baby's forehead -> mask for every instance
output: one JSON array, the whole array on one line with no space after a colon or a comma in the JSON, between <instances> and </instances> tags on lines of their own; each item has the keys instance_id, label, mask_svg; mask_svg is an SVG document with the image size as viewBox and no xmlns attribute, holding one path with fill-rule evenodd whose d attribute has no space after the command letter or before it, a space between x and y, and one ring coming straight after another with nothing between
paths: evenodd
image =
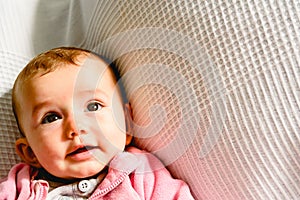
<instances>
[{"instance_id":1,"label":"baby's forehead","mask_svg":"<svg viewBox=\"0 0 300 200\"><path fill-rule=\"evenodd\" d=\"M27 80L34 79L41 76L48 74L60 69L69 67L80 68L91 69L91 66L97 66L100 68L93 68L94 72L99 70L104 67L106 70L110 70L115 76L115 69L110 65L113 63L107 61L101 57L100 57L91 53L89 54L81 54L76 57L76 60L72 60L75 62L68 62L60 60L57 60L57 61L50 64L46 63L43 63L35 65L29 65L25 67L28 69L24 69L22 73L23 73L21 80L25 81Z\"/></svg>"},{"instance_id":2,"label":"baby's forehead","mask_svg":"<svg viewBox=\"0 0 300 200\"><path fill-rule=\"evenodd\" d=\"M82 62L79 67L83 70L86 69L91 71L92 72L96 73L101 74L107 71L111 72L109 74L114 76L114 78L118 79L119 75L119 73L115 65L110 61L103 58L98 55L90 54L92 55L87 56Z\"/></svg>"},{"instance_id":3,"label":"baby's forehead","mask_svg":"<svg viewBox=\"0 0 300 200\"><path fill-rule=\"evenodd\" d=\"M74 92L85 91L89 89L103 88L103 89L108 91L113 90L116 86L117 82L113 73L110 67L104 62L98 58L93 57L87 59L80 65L65 64L64 66L54 69L50 71L41 71L30 78L19 82L18 87L16 87L16 101L22 104L22 101L29 98L36 98L44 92L55 91L65 88L69 87Z\"/></svg>"},{"instance_id":4,"label":"baby's forehead","mask_svg":"<svg viewBox=\"0 0 300 200\"><path fill-rule=\"evenodd\" d=\"M72 76L74 76L74 80L77 84L84 83L91 83L95 84L103 81L107 81L111 82L116 83L118 79L118 74L115 74L116 70L113 69L111 65L101 58L95 55L91 54L91 55L83 57L75 64L70 63L58 62L55 67L44 68L32 74L25 80L20 84L24 87L29 84L34 85L38 82L43 83L42 79L45 76L51 76L56 78L53 79L58 79L55 77L59 74L61 79L68 80L63 78L71 76L71 69L72 71ZM85 85L87 84L82 84Z\"/></svg>"},{"instance_id":5,"label":"baby's forehead","mask_svg":"<svg viewBox=\"0 0 300 200\"><path fill-rule=\"evenodd\" d=\"M112 66L112 63L109 63L98 55L91 54L87 55L85 54L78 59L76 64L61 62L56 62L54 66L43 66L40 68L32 68L30 73L30 69L27 69L27 71L23 72L23 76L19 81L18 81L15 93L19 95L16 96L16 100L19 101L21 96L25 95L23 89L30 84L34 85L39 78L50 74L58 70L65 68L78 68L77 81L78 83L95 82L95 83L101 81L102 76L106 71L106 81L108 76L114 83L117 83L120 77L117 70L115 66ZM61 70L64 71L66 76L69 75L67 70ZM27 73L27 77L23 77L25 76Z\"/></svg>"}]
</instances>

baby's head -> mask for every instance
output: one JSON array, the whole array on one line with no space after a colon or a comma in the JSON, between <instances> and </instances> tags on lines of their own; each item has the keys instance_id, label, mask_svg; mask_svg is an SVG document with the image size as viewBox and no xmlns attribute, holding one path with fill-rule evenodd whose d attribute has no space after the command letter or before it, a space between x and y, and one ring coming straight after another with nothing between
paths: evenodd
<instances>
[{"instance_id":1,"label":"baby's head","mask_svg":"<svg viewBox=\"0 0 300 200\"><path fill-rule=\"evenodd\" d=\"M103 58L86 50L75 48L60 47L43 53L34 58L21 72L15 82L12 95L14 112L21 134L25 136L16 141L16 151L24 161L33 166L38 168L42 167L51 174L57 177L67 179L85 178L99 173L117 153L121 152L131 142L131 137L126 131L130 131L130 109L122 92L123 88L119 87L118 75L112 65Z\"/></svg>"}]
</instances>

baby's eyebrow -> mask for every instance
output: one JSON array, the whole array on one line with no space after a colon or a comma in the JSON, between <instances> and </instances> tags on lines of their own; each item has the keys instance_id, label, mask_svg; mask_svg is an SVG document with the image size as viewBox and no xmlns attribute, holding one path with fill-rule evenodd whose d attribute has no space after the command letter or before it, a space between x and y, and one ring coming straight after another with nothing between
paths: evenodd
<instances>
[{"instance_id":1,"label":"baby's eyebrow","mask_svg":"<svg viewBox=\"0 0 300 200\"><path fill-rule=\"evenodd\" d=\"M95 96L101 96L102 99L103 97L105 101L106 100L110 97L109 96L105 91L98 88L94 89L96 90L90 90L90 89L78 91L78 94L86 95Z\"/></svg>"},{"instance_id":2,"label":"baby's eyebrow","mask_svg":"<svg viewBox=\"0 0 300 200\"><path fill-rule=\"evenodd\" d=\"M40 111L41 110L46 107L51 105L51 101L42 101L44 102L37 103L33 108L32 112L32 116L33 116L37 115Z\"/></svg>"}]
</instances>

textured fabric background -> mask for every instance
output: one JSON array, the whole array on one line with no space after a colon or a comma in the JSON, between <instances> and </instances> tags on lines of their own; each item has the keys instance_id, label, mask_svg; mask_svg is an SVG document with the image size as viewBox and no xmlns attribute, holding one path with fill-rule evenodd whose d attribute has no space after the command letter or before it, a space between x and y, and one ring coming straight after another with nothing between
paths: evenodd
<instances>
[{"instance_id":1,"label":"textured fabric background","mask_svg":"<svg viewBox=\"0 0 300 200\"><path fill-rule=\"evenodd\" d=\"M90 49L102 54L117 62L123 77L133 110L133 115L136 132L135 136L137 145L152 152L161 158L173 175L186 181L190 186L195 197L201 199L300 199L300 80L300 24L299 19L300 1L188 1L99 1L95 0L81 1L66 0L62 1L13 0L1 1L0 82L0 125L0 167L1 177L5 176L10 166L20 160L15 156L13 145L17 130L10 108L10 90L18 72L32 56L43 50L62 45L74 45Z\"/></svg>"}]
</instances>

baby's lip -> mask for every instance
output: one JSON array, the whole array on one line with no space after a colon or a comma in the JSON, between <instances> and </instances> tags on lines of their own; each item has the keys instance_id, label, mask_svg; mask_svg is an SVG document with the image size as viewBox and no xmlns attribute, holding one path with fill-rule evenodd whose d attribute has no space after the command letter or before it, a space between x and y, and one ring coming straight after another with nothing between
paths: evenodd
<instances>
[{"instance_id":1,"label":"baby's lip","mask_svg":"<svg viewBox=\"0 0 300 200\"><path fill-rule=\"evenodd\" d=\"M77 147L73 148L71 152L67 154L67 156L71 156L79 153L85 152L90 150L99 148L98 146L88 145L78 145L80 146L75 146Z\"/></svg>"}]
</instances>

